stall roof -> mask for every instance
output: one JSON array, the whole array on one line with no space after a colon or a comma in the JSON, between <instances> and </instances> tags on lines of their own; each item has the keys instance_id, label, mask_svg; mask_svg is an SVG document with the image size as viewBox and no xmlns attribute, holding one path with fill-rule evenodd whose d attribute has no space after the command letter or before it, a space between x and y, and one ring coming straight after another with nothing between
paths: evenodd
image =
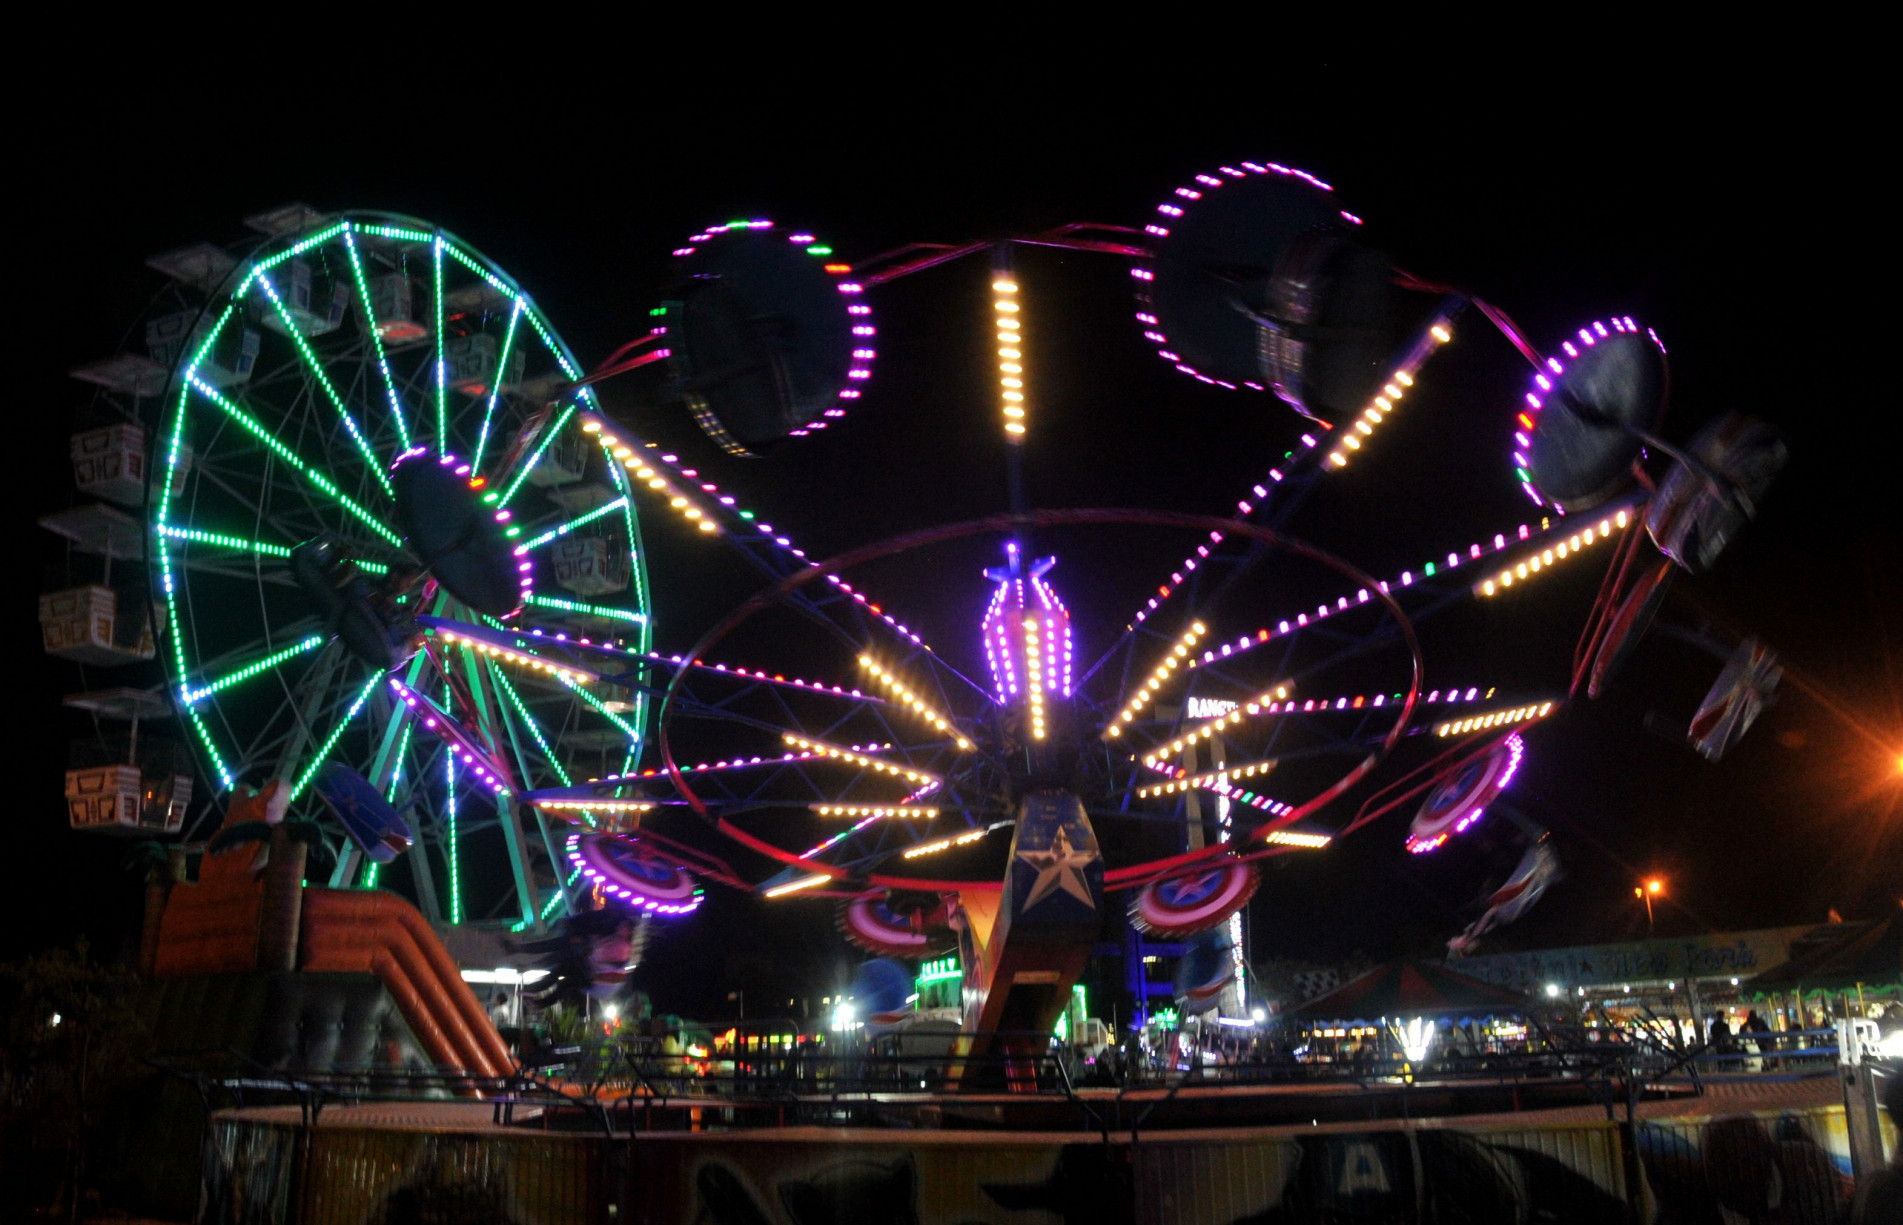
<instances>
[{"instance_id":1,"label":"stall roof","mask_svg":"<svg viewBox=\"0 0 1903 1225\"><path fill-rule=\"evenodd\" d=\"M1840 937L1805 950L1795 950L1791 959L1747 980L1741 989L1759 993L1810 989L1835 990L1903 984L1903 909L1882 922L1853 926L1845 923Z\"/></svg>"},{"instance_id":2,"label":"stall roof","mask_svg":"<svg viewBox=\"0 0 1903 1225\"><path fill-rule=\"evenodd\" d=\"M1292 1010L1290 1015L1305 1020L1368 1019L1391 1017L1474 1015L1493 1013L1525 1014L1533 1005L1529 997L1520 992L1488 983L1436 962L1407 960L1386 964Z\"/></svg>"}]
</instances>

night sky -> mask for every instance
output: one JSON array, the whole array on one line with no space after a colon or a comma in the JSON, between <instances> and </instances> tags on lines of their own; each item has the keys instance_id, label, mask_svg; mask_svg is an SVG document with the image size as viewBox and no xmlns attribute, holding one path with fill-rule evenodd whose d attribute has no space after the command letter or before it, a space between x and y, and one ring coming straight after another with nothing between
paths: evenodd
<instances>
[{"instance_id":1,"label":"night sky","mask_svg":"<svg viewBox=\"0 0 1903 1225\"><path fill-rule=\"evenodd\" d=\"M161 99L180 125L166 140L108 107L43 128L26 145L24 259L41 271L15 282L16 417L29 423L11 458L28 473L15 515L41 590L56 581L61 553L30 521L70 499L65 437L86 393L63 372L116 349L159 285L142 258L201 238L234 239L243 215L282 202L392 210L442 223L511 272L588 364L642 330L671 246L712 221L762 215L818 233L849 258L907 243L1001 236L1078 220L1141 225L1156 202L1194 173L1243 158L1305 166L1329 181L1396 263L1425 278L1472 286L1546 344L1590 319L1629 312L1657 328L1672 355L1673 438L1727 408L1768 418L1787 433L1793 458L1755 523L1710 574L1679 582L1661 619L1723 638L1755 631L1783 655L1790 673L1778 699L1733 754L1714 766L1645 726L1648 713L1684 722L1717 664L1664 634L1646 640L1610 696L1575 706L1534 734L1515 802L1555 833L1568 876L1486 952L1642 934L1633 881L1657 873L1671 882L1657 927L1670 933L1876 917L1903 901L1903 611L1893 446L1878 437L1895 397L1889 347L1866 300L1874 174L1826 101L1707 109L1686 97L1627 121L1574 108L1503 118L1482 102L1404 95L1353 114L1301 107L1088 105L1054 91L968 109L791 104L773 125L714 116L610 127L581 102L518 122L465 116L482 139L424 147L316 121L294 149L262 116L205 95ZM1021 255L1035 410L1026 461L1035 506L1144 506L1223 514L1302 431L1273 399L1203 388L1168 370L1138 333L1122 259L1029 251ZM968 260L878 290L880 357L869 391L845 426L762 462L705 464L819 556L895 532L1004 509L983 265ZM1472 312L1404 412L1288 525L1380 575L1528 519L1503 447L1526 365ZM1423 861L1402 852L1400 813L1324 853L1275 861L1250 909L1254 954L1320 961L1437 951L1515 855L1495 834ZM9 604L26 679L16 704L15 880L0 944L7 956L84 934L114 950L137 913L137 877L118 866L121 847L68 833L59 792L66 741L86 732L58 709L77 672L38 653L31 590ZM714 1013L729 989L818 995L857 959L832 933L830 906L763 906L717 890L702 914L658 938L641 978L663 1009ZM1543 588L1428 636L1429 680L1558 689L1602 563L1591 559ZM1181 549L1141 535L1079 545L1053 576L1079 617L1080 653L1093 658ZM681 650L752 581L714 550L685 547L649 526L660 645ZM878 593L949 653L974 649L978 575L948 571L917 589ZM647 429L700 459L711 451L681 418ZM1811 134L1799 166L1771 131ZM1342 75L1329 68L1289 94L1314 97Z\"/></svg>"}]
</instances>

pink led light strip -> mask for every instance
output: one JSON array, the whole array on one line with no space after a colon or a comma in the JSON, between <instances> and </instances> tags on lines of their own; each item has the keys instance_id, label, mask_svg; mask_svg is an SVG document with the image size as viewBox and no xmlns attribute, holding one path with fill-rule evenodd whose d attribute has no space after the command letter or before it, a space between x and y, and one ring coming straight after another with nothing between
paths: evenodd
<instances>
[{"instance_id":1,"label":"pink led light strip","mask_svg":"<svg viewBox=\"0 0 1903 1225\"><path fill-rule=\"evenodd\" d=\"M1197 788L1222 795L1236 802L1244 803L1276 816L1293 811L1293 806L1224 782L1213 782L1206 786ZM1189 771L1185 768L1164 763L1146 763L1147 768L1173 779L1181 779L1188 776Z\"/></svg>"},{"instance_id":2,"label":"pink led light strip","mask_svg":"<svg viewBox=\"0 0 1903 1225\"><path fill-rule=\"evenodd\" d=\"M694 661L692 668L744 680L788 687L889 705L884 698L856 689L796 678L737 665ZM687 664L683 656L650 652L642 652L622 647L618 643L593 641L586 637L569 638L562 632L548 633L539 628L526 631L530 635L544 638L554 643L584 646L596 651L610 651L630 658L667 666L681 667Z\"/></svg>"},{"instance_id":3,"label":"pink led light strip","mask_svg":"<svg viewBox=\"0 0 1903 1225\"><path fill-rule=\"evenodd\" d=\"M625 441L623 448L633 450L627 444L640 447L682 478L693 482L697 488L780 550L803 564L810 564L811 558L786 535L777 533L771 525L750 520L751 512L743 511L733 496L721 493L718 484L704 480L696 469L682 466L679 455L661 452L657 444L643 441L610 422L593 414L584 414L582 428L590 432L603 432ZM915 645L931 650L918 634L888 613L836 574L828 574L823 577Z\"/></svg>"},{"instance_id":4,"label":"pink led light strip","mask_svg":"<svg viewBox=\"0 0 1903 1225\"><path fill-rule=\"evenodd\" d=\"M1437 312L1379 393L1375 395L1360 416L1343 422L1339 429L1340 439L1326 455L1327 463L1317 459L1322 473L1337 471L1347 466L1349 453L1362 445L1355 435L1369 436L1397 405L1430 355L1452 339L1448 314ZM1132 626L1142 623L1165 602L1210 553L1210 546L1221 543L1224 535L1212 530L1207 543L1199 546L1193 555L1185 557L1171 577L1133 618ZM1271 469L1267 477L1272 484L1279 484L1295 471L1300 463L1320 456L1320 441L1313 432L1300 435L1301 447L1283 467ZM1258 484L1252 487L1252 498L1239 499L1233 519L1240 522L1250 518L1270 494L1271 485Z\"/></svg>"},{"instance_id":5,"label":"pink led light strip","mask_svg":"<svg viewBox=\"0 0 1903 1225\"><path fill-rule=\"evenodd\" d=\"M1364 587L1352 597L1339 596L1332 605L1325 603L1317 606L1313 614L1304 612L1278 622L1274 628L1265 627L1250 635L1242 635L1236 641L1208 650L1190 663L1191 669L1242 653L1296 632L1310 624L1370 603L1373 594ZM1419 581L1495 553L1503 552L1547 532L1567 530L1549 520L1543 520L1538 530L1521 523L1511 538L1505 533L1494 534L1489 547L1477 542L1469 544L1465 553L1450 552L1443 561L1426 563L1418 575L1412 570L1405 570L1393 581L1380 583L1380 591L1389 592L1396 586L1406 588Z\"/></svg>"},{"instance_id":6,"label":"pink led light strip","mask_svg":"<svg viewBox=\"0 0 1903 1225\"><path fill-rule=\"evenodd\" d=\"M798 761L817 759L821 754L807 751L790 751L784 754L731 759L680 767L681 774L698 774L777 765ZM635 774L611 776L591 781L591 785L606 785L669 777L667 771L651 768ZM874 752L888 750L894 746L887 743L848 746L859 752Z\"/></svg>"}]
</instances>

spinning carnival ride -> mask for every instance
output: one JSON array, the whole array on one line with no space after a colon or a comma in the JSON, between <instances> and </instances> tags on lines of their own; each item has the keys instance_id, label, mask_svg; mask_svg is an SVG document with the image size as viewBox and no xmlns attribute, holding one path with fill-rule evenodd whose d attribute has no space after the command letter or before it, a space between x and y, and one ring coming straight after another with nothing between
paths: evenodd
<instances>
[{"instance_id":1,"label":"spinning carnival ride","mask_svg":"<svg viewBox=\"0 0 1903 1225\"><path fill-rule=\"evenodd\" d=\"M1683 451L1657 435L1666 404L1664 347L1630 317L1585 326L1547 357L1490 303L1397 272L1319 179L1281 166L1238 162L1178 188L1144 228L1075 225L997 243L922 244L853 264L810 235L756 219L709 228L677 249L678 270L643 334L587 378L514 283L440 230L385 217L308 218L223 274L171 369L150 513L163 657L215 787L254 773L290 781L296 803L336 764L385 796L418 843L396 859L431 916L536 926L557 912L609 905L656 917L693 911L704 879L782 899L833 898L845 936L870 951L915 959L960 950L967 1031L1049 1031L1112 905L1158 936L1200 938L1240 973L1239 919L1267 856L1312 853L1393 810L1419 807L1407 847L1431 851L1499 806L1527 741L1591 677L1596 692L1643 632L1673 568L1703 569L1749 514L1783 458L1775 436L1748 423L1710 431ZM851 424L879 345L868 299L883 284L970 256L988 257L1001 444L1012 498L1004 513L864 545L821 562L703 470ZM1024 442L1036 429L1036 332L1012 253L1029 246L1129 260L1141 330L1165 362L1206 386L1294 408L1290 443L1224 517L1137 510L1032 510ZM1374 574L1288 532L1305 501L1358 464L1471 310L1494 324L1536 369L1526 403L1500 413L1532 511L1394 573ZM1425 657L1416 623L1499 598L1588 553L1610 564L1571 667L1572 683L1542 692ZM663 511L669 531L725 547L765 586L676 656L653 650L637 508ZM1105 531L1172 542L1182 557L1107 641L1086 641L1062 597L1099 584L1053 567ZM1700 746L1735 741L1776 682L1774 664L1755 655L1731 668L1693 729ZM1546 831L1513 813L1528 850L1464 941L1526 909L1559 869ZM386 883L372 841L337 839L336 883ZM714 447L699 462L651 437L684 408ZM868 589L931 575L931 599L910 587L929 640ZM493 866L480 908L465 880L477 858ZM1662 484L1643 467L1645 447L1674 461ZM1669 560L1643 563L1642 521Z\"/></svg>"}]
</instances>

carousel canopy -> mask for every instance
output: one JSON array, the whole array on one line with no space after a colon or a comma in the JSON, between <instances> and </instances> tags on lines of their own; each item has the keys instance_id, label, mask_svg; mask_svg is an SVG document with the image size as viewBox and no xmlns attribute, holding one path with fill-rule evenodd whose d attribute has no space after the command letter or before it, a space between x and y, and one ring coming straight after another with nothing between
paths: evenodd
<instances>
[{"instance_id":1,"label":"carousel canopy","mask_svg":"<svg viewBox=\"0 0 1903 1225\"><path fill-rule=\"evenodd\" d=\"M1761 993L1820 990L1835 991L1903 984L1903 910L1885 921L1863 925L1839 924L1840 937L1804 950L1795 948L1789 960L1747 980L1743 987L1746 992ZM1821 934L1831 934L1827 928Z\"/></svg>"},{"instance_id":2,"label":"carousel canopy","mask_svg":"<svg viewBox=\"0 0 1903 1225\"><path fill-rule=\"evenodd\" d=\"M1304 1020L1372 1020L1385 1017L1504 1014L1525 1014L1532 1004L1525 994L1457 972L1435 962L1404 960L1384 965L1292 1010L1291 1015Z\"/></svg>"}]
</instances>

